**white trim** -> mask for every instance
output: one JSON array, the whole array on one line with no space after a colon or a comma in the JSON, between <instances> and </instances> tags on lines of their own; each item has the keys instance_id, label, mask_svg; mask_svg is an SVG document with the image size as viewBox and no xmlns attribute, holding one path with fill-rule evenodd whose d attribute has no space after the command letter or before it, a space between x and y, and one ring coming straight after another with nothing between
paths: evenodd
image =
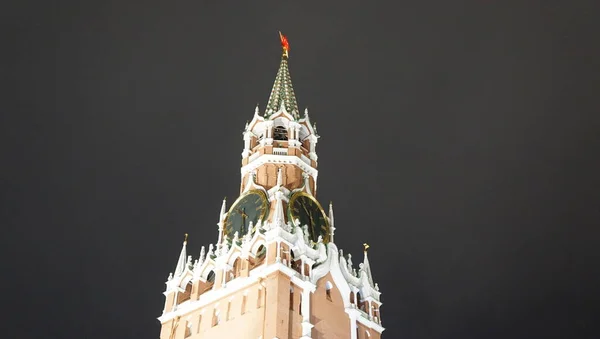
<instances>
[{"instance_id":1,"label":"white trim","mask_svg":"<svg viewBox=\"0 0 600 339\"><path fill-rule=\"evenodd\" d=\"M215 290L211 290L200 295L200 299L193 301L190 300L177 305L177 310L162 315L158 320L162 322L168 321L176 316L181 316L198 308L203 307L237 292L242 289L249 287L254 284L258 283L260 278L264 278L273 273L279 271L289 276L294 284L313 293L316 289L315 285L309 281L305 281L299 278L296 271L280 263L275 263L264 267L258 268L250 271L249 277L239 277L228 282L226 287ZM214 306L218 307L218 303Z\"/></svg>"},{"instance_id":2,"label":"white trim","mask_svg":"<svg viewBox=\"0 0 600 339\"><path fill-rule=\"evenodd\" d=\"M311 272L311 281L316 284L320 279L324 277L329 273L331 274L333 280L341 295L345 309L350 307L350 299L349 297L351 290L350 286L344 277L340 269L338 253L337 247L333 243L329 243L327 246L326 260L320 265L314 268Z\"/></svg>"},{"instance_id":3,"label":"white trim","mask_svg":"<svg viewBox=\"0 0 600 339\"><path fill-rule=\"evenodd\" d=\"M235 293L244 288L250 287L252 285L258 283L258 279L255 277L249 277L247 278L237 278L228 283L226 288L223 288L215 290L211 290L205 293L201 294L199 299L194 301L187 301L178 305L177 310L162 315L158 320L163 323L174 318L174 317L183 315L196 309L206 306L227 296L227 295ZM218 302L214 307L218 307Z\"/></svg>"},{"instance_id":4,"label":"white trim","mask_svg":"<svg viewBox=\"0 0 600 339\"><path fill-rule=\"evenodd\" d=\"M292 164L298 166L302 170L313 177L316 182L318 174L318 170L308 165L300 158L296 156L284 156L269 154L263 154L254 161L242 167L241 166L241 171L242 177L248 173L249 173L261 166L267 164Z\"/></svg>"},{"instance_id":5,"label":"white trim","mask_svg":"<svg viewBox=\"0 0 600 339\"><path fill-rule=\"evenodd\" d=\"M376 331L381 334L385 329L385 328L378 324L366 318L365 317L366 314L364 314L360 311L358 309L350 308L346 308L344 311L350 315L351 319L354 317L357 321L361 323L367 327Z\"/></svg>"}]
</instances>

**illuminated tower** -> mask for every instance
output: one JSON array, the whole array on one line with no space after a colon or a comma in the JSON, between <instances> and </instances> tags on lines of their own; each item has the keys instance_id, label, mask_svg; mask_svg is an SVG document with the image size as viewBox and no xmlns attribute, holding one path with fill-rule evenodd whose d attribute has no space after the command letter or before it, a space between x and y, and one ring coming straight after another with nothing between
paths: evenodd
<instances>
[{"instance_id":1,"label":"illuminated tower","mask_svg":"<svg viewBox=\"0 0 600 339\"><path fill-rule=\"evenodd\" d=\"M327 214L316 199L318 175L316 145L319 137L314 124L310 121L307 110L300 114L291 81L288 65L289 46L286 37L281 35L283 50L281 62L266 109L261 116L257 106L251 122L247 124L243 135L244 145L242 159L240 195L228 210L224 200L218 219L218 237L216 245L203 246L197 259L187 255L187 234L174 273L169 275L164 293L166 300L162 315L158 318L162 325L160 339L207 338L295 339L322 338L357 339L380 338L383 331L380 314L380 292L373 280L367 253L368 245L364 244L364 258L358 269L354 268L349 254L345 257L334 243L334 217L331 203Z\"/></svg>"}]
</instances>

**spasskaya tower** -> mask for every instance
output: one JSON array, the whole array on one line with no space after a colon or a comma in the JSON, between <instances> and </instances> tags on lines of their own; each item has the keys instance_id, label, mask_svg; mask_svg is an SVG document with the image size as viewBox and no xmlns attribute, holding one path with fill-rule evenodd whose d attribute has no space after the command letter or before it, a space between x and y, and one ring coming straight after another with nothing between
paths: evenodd
<instances>
[{"instance_id":1,"label":"spasskaya tower","mask_svg":"<svg viewBox=\"0 0 600 339\"><path fill-rule=\"evenodd\" d=\"M345 256L334 242L334 218L332 204L326 211L317 199L318 158L316 148L319 137L306 109L301 115L295 96L288 66L290 48L287 38L280 34L283 51L279 68L266 108L261 112L258 106L243 133L243 141L240 195L228 208L225 200L218 216L218 232L215 245L202 246L199 258L187 256L187 234L174 272L169 275L164 293L166 299L162 315L158 318L161 323L160 339L209 338L288 339L329 338L350 339L380 338L383 331L380 312L381 305L379 288L373 279L367 253L368 245L364 244L364 257L358 268L354 268L350 254Z\"/></svg>"}]
</instances>

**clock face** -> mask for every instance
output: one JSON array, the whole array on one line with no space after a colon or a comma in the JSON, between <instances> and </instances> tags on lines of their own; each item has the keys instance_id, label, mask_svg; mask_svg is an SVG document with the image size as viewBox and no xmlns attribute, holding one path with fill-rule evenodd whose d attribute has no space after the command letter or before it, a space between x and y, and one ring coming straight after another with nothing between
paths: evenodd
<instances>
[{"instance_id":1,"label":"clock face","mask_svg":"<svg viewBox=\"0 0 600 339\"><path fill-rule=\"evenodd\" d=\"M290 217L294 222L297 218L302 226L307 225L310 239L316 242L321 235L325 243L329 242L329 235L330 231L327 217L321 206L315 198L304 192L300 192L293 195L290 199L288 212Z\"/></svg>"},{"instance_id":2,"label":"clock face","mask_svg":"<svg viewBox=\"0 0 600 339\"><path fill-rule=\"evenodd\" d=\"M248 232L248 227L251 221L255 226L259 219L265 220L269 209L269 205L265 193L259 190L252 190L245 193L236 200L229 211L226 218L224 232L229 238L233 238L235 233L238 232L239 238Z\"/></svg>"}]
</instances>

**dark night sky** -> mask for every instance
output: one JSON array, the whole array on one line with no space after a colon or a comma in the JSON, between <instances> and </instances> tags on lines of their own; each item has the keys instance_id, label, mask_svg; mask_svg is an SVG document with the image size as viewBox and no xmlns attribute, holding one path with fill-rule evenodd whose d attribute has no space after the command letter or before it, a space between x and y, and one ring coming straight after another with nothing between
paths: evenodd
<instances>
[{"instance_id":1,"label":"dark night sky","mask_svg":"<svg viewBox=\"0 0 600 339\"><path fill-rule=\"evenodd\" d=\"M197 257L201 246L216 241L218 214L223 195L231 201L238 195L243 123L252 118L255 104L265 105L280 61L278 29L288 35L291 44L290 69L301 109L307 106L319 129L319 201L335 203L336 243L359 262L363 241L371 243L370 261L383 294L384 338L600 338L599 195L600 109L598 103L599 52L596 1L398 1L394 2L322 1L154 1L20 2L0 10L3 44L1 78L6 82L1 97L0 223L6 231L2 248L4 338L158 338L165 279L175 266L184 232L190 233L189 250Z\"/></svg>"}]
</instances>

